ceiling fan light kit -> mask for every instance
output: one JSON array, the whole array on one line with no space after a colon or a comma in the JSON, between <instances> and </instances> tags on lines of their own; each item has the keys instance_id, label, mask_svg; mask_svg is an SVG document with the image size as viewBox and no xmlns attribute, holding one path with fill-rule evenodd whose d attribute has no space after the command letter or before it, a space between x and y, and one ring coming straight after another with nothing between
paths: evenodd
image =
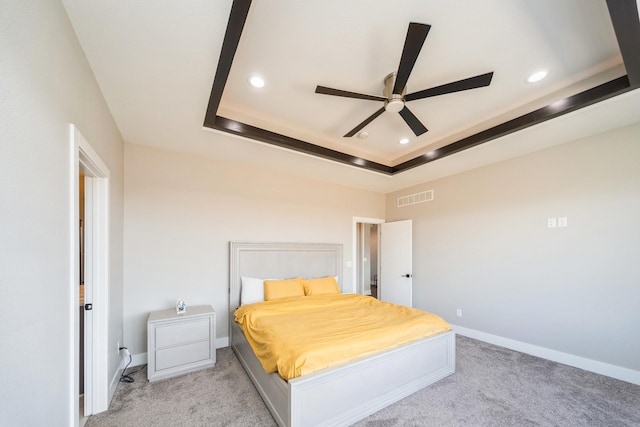
<instances>
[{"instance_id":1,"label":"ceiling fan light kit","mask_svg":"<svg viewBox=\"0 0 640 427\"><path fill-rule=\"evenodd\" d=\"M417 137L429 131L422 123L406 106L407 102L445 94L487 86L491 83L493 72L488 73L442 85L406 95L406 85L430 29L431 25L418 23L410 23L407 32L398 70L387 75L384 79L383 97L370 95L330 88L318 85L315 92L320 94L383 102L383 107L376 111L343 137L351 137L357 134L365 127L384 112L398 113Z\"/></svg>"}]
</instances>

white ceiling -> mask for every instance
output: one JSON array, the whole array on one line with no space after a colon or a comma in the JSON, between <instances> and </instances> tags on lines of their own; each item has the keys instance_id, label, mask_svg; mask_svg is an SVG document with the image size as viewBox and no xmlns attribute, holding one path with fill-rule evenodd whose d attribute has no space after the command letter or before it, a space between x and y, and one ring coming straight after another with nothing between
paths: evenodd
<instances>
[{"instance_id":1,"label":"white ceiling","mask_svg":"<svg viewBox=\"0 0 640 427\"><path fill-rule=\"evenodd\" d=\"M253 1L217 114L248 124L391 166L626 73L604 0L459 0L453 3L434 0L406 0L401 2L320 0L315 1L273 0ZM115 2L92 0L62 0L124 140L128 142L256 165L386 193L422 182L640 121L640 93L636 90L394 176L388 176L203 128L203 123L232 2L228 0L153 1ZM430 131L416 138L397 113L384 113L365 128L368 139L342 136L382 106L382 102L314 94L316 85L381 96L384 76L397 69L409 22L430 23L431 29L407 84L409 93L492 71L495 75L490 86L411 102L406 104ZM547 69L550 76L536 84L525 83L526 76L539 69ZM258 91L246 82L252 72L264 76L267 85ZM402 136L412 141L404 146L397 143Z\"/></svg>"}]
</instances>

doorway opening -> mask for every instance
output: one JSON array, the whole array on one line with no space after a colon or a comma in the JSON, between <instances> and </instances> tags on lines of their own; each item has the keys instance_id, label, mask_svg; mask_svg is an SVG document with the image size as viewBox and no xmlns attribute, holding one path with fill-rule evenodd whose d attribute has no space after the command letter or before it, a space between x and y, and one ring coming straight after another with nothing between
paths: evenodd
<instances>
[{"instance_id":1,"label":"doorway opening","mask_svg":"<svg viewBox=\"0 0 640 427\"><path fill-rule=\"evenodd\" d=\"M108 376L108 316L109 268L109 170L73 124L70 128L70 248L70 291L71 303L70 318L70 363L70 370L73 376L71 380L69 418L75 426L83 425L86 416L106 410L110 394ZM80 196L81 181L84 187L83 196ZM82 223L79 215L82 208ZM84 303L79 310L79 302ZM82 380L82 394L80 385Z\"/></svg>"},{"instance_id":2,"label":"doorway opening","mask_svg":"<svg viewBox=\"0 0 640 427\"><path fill-rule=\"evenodd\" d=\"M354 254L353 258L355 261L354 276L355 292L364 295L369 295L379 299L381 283L379 279L380 275L380 224L384 223L383 219L363 218L356 218L354 220Z\"/></svg>"}]
</instances>

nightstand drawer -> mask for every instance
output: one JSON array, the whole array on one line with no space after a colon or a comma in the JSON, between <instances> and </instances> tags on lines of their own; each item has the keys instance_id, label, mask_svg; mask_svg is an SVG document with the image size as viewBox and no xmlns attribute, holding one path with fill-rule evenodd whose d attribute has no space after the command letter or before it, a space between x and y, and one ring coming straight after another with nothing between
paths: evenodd
<instances>
[{"instance_id":1,"label":"nightstand drawer","mask_svg":"<svg viewBox=\"0 0 640 427\"><path fill-rule=\"evenodd\" d=\"M173 346L180 344L203 340L208 340L210 332L209 328L210 326L209 319L205 318L156 327L156 348L161 348Z\"/></svg>"},{"instance_id":2,"label":"nightstand drawer","mask_svg":"<svg viewBox=\"0 0 640 427\"><path fill-rule=\"evenodd\" d=\"M210 358L210 348L208 340L187 345L159 350L156 351L155 367L158 371L208 359Z\"/></svg>"}]
</instances>

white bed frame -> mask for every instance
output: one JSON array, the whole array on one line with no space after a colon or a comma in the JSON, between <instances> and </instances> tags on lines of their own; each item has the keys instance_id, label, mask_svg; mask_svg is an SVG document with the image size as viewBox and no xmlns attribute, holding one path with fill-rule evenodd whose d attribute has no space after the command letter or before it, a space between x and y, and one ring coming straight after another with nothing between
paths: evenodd
<instances>
[{"instance_id":1,"label":"white bed frame","mask_svg":"<svg viewBox=\"0 0 640 427\"><path fill-rule=\"evenodd\" d=\"M293 379L287 382L276 373L266 374L240 329L233 320L233 315L240 302L241 277L273 278L338 276L338 281L342 284L342 245L335 244L252 242L230 242L230 345L257 389L278 425L294 427L327 425L334 426L349 425L455 372L455 333L451 331L388 350Z\"/></svg>"}]
</instances>

